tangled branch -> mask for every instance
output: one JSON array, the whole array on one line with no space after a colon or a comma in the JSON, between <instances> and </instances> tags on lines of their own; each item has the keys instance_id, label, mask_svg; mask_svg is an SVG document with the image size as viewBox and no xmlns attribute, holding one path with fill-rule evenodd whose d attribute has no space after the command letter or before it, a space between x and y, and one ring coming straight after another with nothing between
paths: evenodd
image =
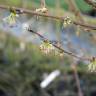
<instances>
[{"instance_id":1,"label":"tangled branch","mask_svg":"<svg viewBox=\"0 0 96 96\"><path fill-rule=\"evenodd\" d=\"M59 20L61 21L64 20L64 17L55 16L44 14L38 13L34 11L22 8L14 7L12 7L16 10L19 10L23 13L30 14L38 16L46 17L49 18ZM73 21L73 24L82 26L83 27L88 28L94 30L96 30L96 26L87 24L83 24L85 23L81 24L83 23L79 21ZM11 7L4 5L0 5L0 8L3 9L9 9Z\"/></svg>"}]
</instances>

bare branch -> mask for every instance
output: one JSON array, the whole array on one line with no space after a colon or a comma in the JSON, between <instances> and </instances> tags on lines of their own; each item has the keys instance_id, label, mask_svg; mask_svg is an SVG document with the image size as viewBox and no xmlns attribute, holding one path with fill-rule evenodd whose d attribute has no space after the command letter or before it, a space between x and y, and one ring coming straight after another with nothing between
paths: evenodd
<instances>
[{"instance_id":1,"label":"bare branch","mask_svg":"<svg viewBox=\"0 0 96 96\"><path fill-rule=\"evenodd\" d=\"M23 13L35 15L49 18L54 19L60 20L60 21L64 20L64 17L53 16L51 15L43 14L37 13L33 11L27 9L15 7L12 7L16 10L20 10L24 12ZM88 28L94 30L96 30L96 26L92 25L82 23L84 24L81 23L83 22L77 21L73 21L73 24L82 26L83 27ZM3 9L9 9L9 6L1 5L0 4L0 8Z\"/></svg>"}]
</instances>

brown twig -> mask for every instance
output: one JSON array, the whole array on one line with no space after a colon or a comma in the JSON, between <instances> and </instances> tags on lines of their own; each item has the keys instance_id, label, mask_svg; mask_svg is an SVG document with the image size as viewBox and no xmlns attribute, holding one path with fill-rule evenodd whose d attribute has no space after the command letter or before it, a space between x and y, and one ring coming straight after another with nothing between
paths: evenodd
<instances>
[{"instance_id":1,"label":"brown twig","mask_svg":"<svg viewBox=\"0 0 96 96\"><path fill-rule=\"evenodd\" d=\"M31 10L25 9L24 8L12 7L16 10L21 10L23 13L35 15L45 17L53 19L56 19L61 21L64 20L64 17L54 16L45 14L37 13ZM83 27L88 28L94 30L96 30L96 26L91 25L87 24L82 24L82 22L78 21L73 21L73 24L82 26ZM11 7L4 5L0 5L0 8L3 9L9 9Z\"/></svg>"},{"instance_id":2,"label":"brown twig","mask_svg":"<svg viewBox=\"0 0 96 96\"><path fill-rule=\"evenodd\" d=\"M56 48L65 53L71 56L81 60L84 60L87 61L85 60L90 61L90 58L82 57L84 58L80 57L79 57L71 52L69 52L60 47L59 47L55 44L53 43L49 40L39 33L32 30L33 29L28 29L28 31L39 36L39 37L43 39L43 41L47 41L46 40L50 42L50 44L51 44Z\"/></svg>"}]
</instances>

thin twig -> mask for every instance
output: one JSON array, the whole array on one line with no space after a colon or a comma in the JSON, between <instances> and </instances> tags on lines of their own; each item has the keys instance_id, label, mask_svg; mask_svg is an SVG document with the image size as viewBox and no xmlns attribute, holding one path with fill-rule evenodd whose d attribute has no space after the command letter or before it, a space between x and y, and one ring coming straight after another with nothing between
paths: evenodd
<instances>
[{"instance_id":1,"label":"thin twig","mask_svg":"<svg viewBox=\"0 0 96 96\"><path fill-rule=\"evenodd\" d=\"M84 58L80 57L79 57L71 52L69 52L60 47L59 47L55 44L53 43L49 40L39 33L32 30L33 29L28 29L28 31L37 35L41 38L44 40L42 41L46 41L46 40L50 42L50 45L51 43L54 47L67 54L78 59L84 60L87 61L85 60L90 61L90 58L82 57Z\"/></svg>"},{"instance_id":2,"label":"thin twig","mask_svg":"<svg viewBox=\"0 0 96 96\"><path fill-rule=\"evenodd\" d=\"M24 8L12 7L16 10L21 10L23 13L35 15L45 17L53 19L56 19L61 21L64 20L64 17L54 16L45 14L37 13L31 10L25 9ZM96 26L91 25L87 24L82 24L82 22L78 21L80 22L76 21L73 21L73 24L82 26L83 27L88 28L94 30L96 30ZM4 5L0 5L0 8L3 9L9 9L11 7Z\"/></svg>"}]
</instances>

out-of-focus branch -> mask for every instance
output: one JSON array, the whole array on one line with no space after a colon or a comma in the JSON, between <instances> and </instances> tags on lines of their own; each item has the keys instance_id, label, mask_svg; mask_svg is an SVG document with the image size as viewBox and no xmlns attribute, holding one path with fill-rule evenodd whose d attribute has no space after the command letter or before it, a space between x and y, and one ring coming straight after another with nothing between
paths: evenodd
<instances>
[{"instance_id":1,"label":"out-of-focus branch","mask_svg":"<svg viewBox=\"0 0 96 96\"><path fill-rule=\"evenodd\" d=\"M74 0L66 0L67 5L68 3L69 9L72 13L73 12L77 19L77 20L83 22L81 23L85 23L85 22L80 11L77 6ZM90 34L92 38L92 40L96 41L96 38L95 37L91 32L90 28L85 29L81 28L80 29L87 32L90 32Z\"/></svg>"},{"instance_id":2,"label":"out-of-focus branch","mask_svg":"<svg viewBox=\"0 0 96 96\"><path fill-rule=\"evenodd\" d=\"M21 10L23 13L35 15L45 17L53 19L56 19L61 21L64 20L64 17L55 16L44 14L38 13L31 10L25 9L24 8L12 7L16 10ZM81 27L89 28L93 30L96 30L96 26L82 23L81 21L73 21L73 24L83 26ZM9 9L11 7L4 5L0 5L0 8L3 9Z\"/></svg>"},{"instance_id":3,"label":"out-of-focus branch","mask_svg":"<svg viewBox=\"0 0 96 96\"><path fill-rule=\"evenodd\" d=\"M76 5L74 0L66 0L67 5L68 3L69 9L72 13L73 12L77 19L83 23L84 23L84 18L83 20L82 15L77 6L78 5Z\"/></svg>"},{"instance_id":4,"label":"out-of-focus branch","mask_svg":"<svg viewBox=\"0 0 96 96\"><path fill-rule=\"evenodd\" d=\"M86 3L90 5L96 10L96 0L84 0Z\"/></svg>"},{"instance_id":5,"label":"out-of-focus branch","mask_svg":"<svg viewBox=\"0 0 96 96\"><path fill-rule=\"evenodd\" d=\"M77 20L83 22L81 23L85 23L85 22L80 11L77 6L74 0L66 0L67 3L69 7L69 10L73 13L74 13L75 16ZM86 29L87 32L88 30L88 32L92 30L88 29ZM79 29L82 29L84 31L86 30L82 28ZM93 35L92 32L91 34Z\"/></svg>"},{"instance_id":6,"label":"out-of-focus branch","mask_svg":"<svg viewBox=\"0 0 96 96\"><path fill-rule=\"evenodd\" d=\"M81 89L80 82L77 71L76 66L76 64L74 63L70 66L72 66L73 71L76 82L77 87L78 91L78 96L83 96L82 90Z\"/></svg>"},{"instance_id":7,"label":"out-of-focus branch","mask_svg":"<svg viewBox=\"0 0 96 96\"><path fill-rule=\"evenodd\" d=\"M77 20L83 22L81 23L85 23L85 22L80 11L76 5L74 0L66 0L67 5L68 3L69 9L72 13L73 12L77 19ZM92 30L88 29L86 30L82 28L79 28L87 32L90 32L90 36L91 38L92 36L92 40L96 41L96 39L95 37L90 31Z\"/></svg>"}]
</instances>

